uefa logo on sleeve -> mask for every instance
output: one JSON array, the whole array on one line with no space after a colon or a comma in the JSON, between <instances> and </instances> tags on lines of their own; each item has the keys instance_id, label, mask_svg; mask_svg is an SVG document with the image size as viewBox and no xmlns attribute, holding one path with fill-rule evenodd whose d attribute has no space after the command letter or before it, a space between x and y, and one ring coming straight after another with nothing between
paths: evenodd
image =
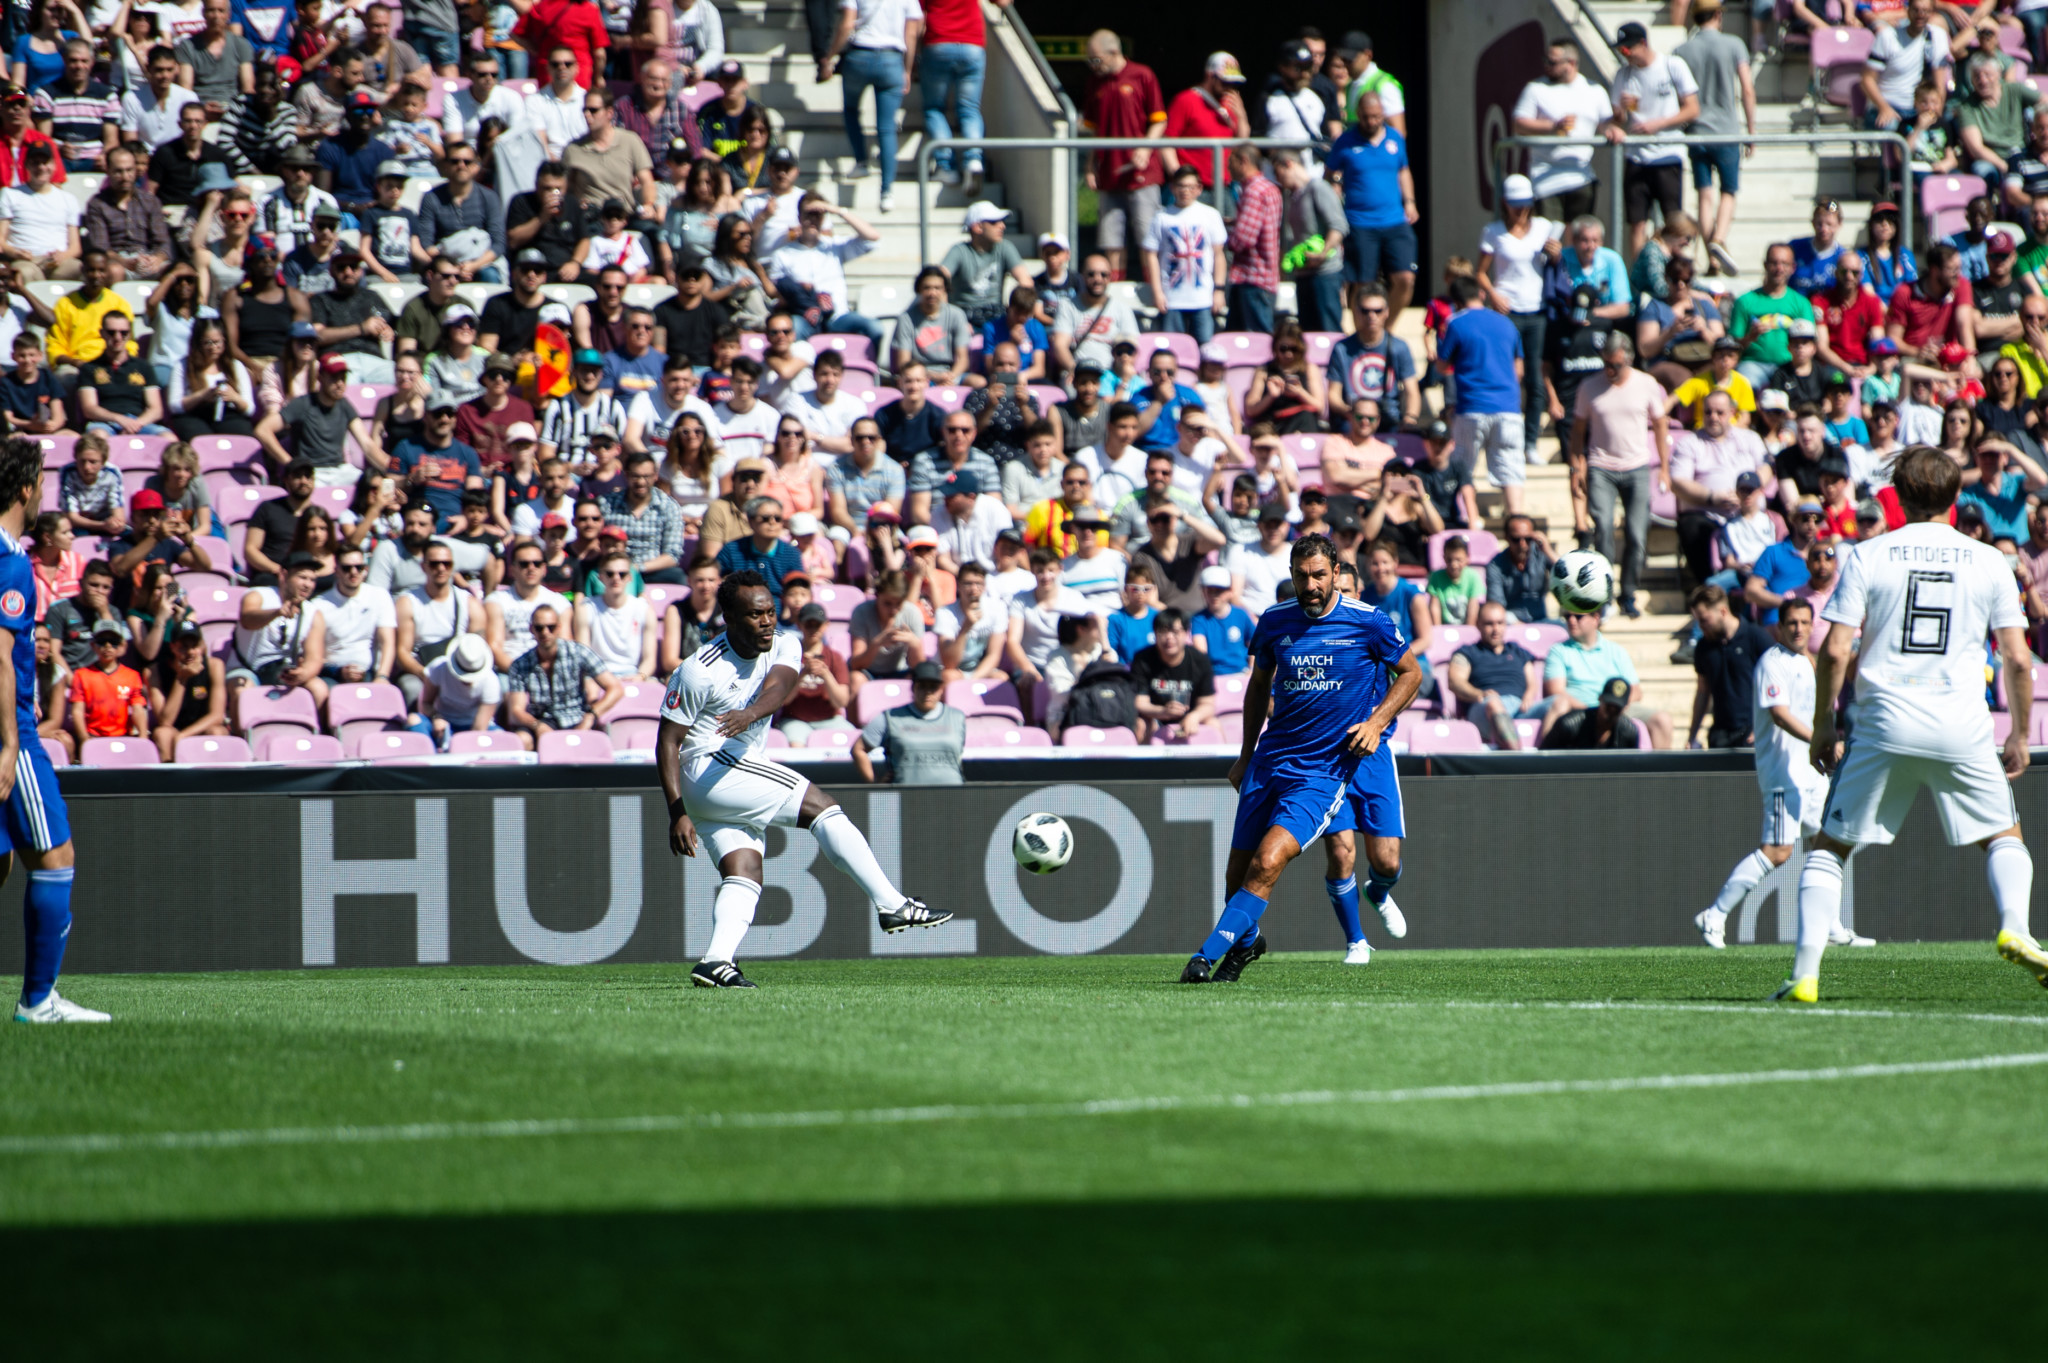
<instances>
[{"instance_id":1,"label":"uefa logo on sleeve","mask_svg":"<svg viewBox=\"0 0 2048 1363\"><path fill-rule=\"evenodd\" d=\"M20 591L11 589L0 595L0 615L12 617L22 615L25 611L26 603L23 595Z\"/></svg>"}]
</instances>

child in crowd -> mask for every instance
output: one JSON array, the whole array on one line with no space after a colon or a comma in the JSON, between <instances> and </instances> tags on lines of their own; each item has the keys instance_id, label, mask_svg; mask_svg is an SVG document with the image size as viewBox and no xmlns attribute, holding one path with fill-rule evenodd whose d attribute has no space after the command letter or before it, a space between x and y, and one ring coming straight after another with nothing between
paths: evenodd
<instances>
[{"instance_id":1,"label":"child in crowd","mask_svg":"<svg viewBox=\"0 0 2048 1363\"><path fill-rule=\"evenodd\" d=\"M42 364L43 356L41 345L33 334L24 330L16 335L12 345L14 369L0 376L0 410L4 410L15 432L24 435L46 434L61 430L66 422L62 391L55 382L54 375Z\"/></svg>"},{"instance_id":2,"label":"child in crowd","mask_svg":"<svg viewBox=\"0 0 2048 1363\"><path fill-rule=\"evenodd\" d=\"M1861 393L1861 404L1866 409L1879 402L1898 404L1902 385L1901 362L1897 344L1888 337L1880 337L1868 343L1868 354L1875 372L1863 379Z\"/></svg>"},{"instance_id":3,"label":"child in crowd","mask_svg":"<svg viewBox=\"0 0 2048 1363\"><path fill-rule=\"evenodd\" d=\"M698 398L714 408L727 401L732 392L733 364L742 354L742 331L736 324L727 323L719 326L712 344L710 365L702 372L698 382Z\"/></svg>"},{"instance_id":4,"label":"child in crowd","mask_svg":"<svg viewBox=\"0 0 2048 1363\"><path fill-rule=\"evenodd\" d=\"M1211 416L1222 413L1228 418L1222 423L1231 434L1243 431L1243 420L1240 405L1230 390L1227 381L1228 350L1221 341L1212 340L1201 347L1195 389Z\"/></svg>"},{"instance_id":5,"label":"child in crowd","mask_svg":"<svg viewBox=\"0 0 2048 1363\"><path fill-rule=\"evenodd\" d=\"M393 149L396 159L402 163L408 176L440 178L438 163L443 154L440 128L434 121L423 116L427 92L410 81L401 83L385 105L379 137Z\"/></svg>"},{"instance_id":6,"label":"child in crowd","mask_svg":"<svg viewBox=\"0 0 2048 1363\"><path fill-rule=\"evenodd\" d=\"M1470 564L1469 544L1465 536L1453 536L1444 543L1443 557L1445 566L1430 573L1426 585L1436 624L1477 625L1480 608L1485 599L1486 587L1484 575Z\"/></svg>"},{"instance_id":7,"label":"child in crowd","mask_svg":"<svg viewBox=\"0 0 2048 1363\"><path fill-rule=\"evenodd\" d=\"M1106 403L1123 400L1144 387L1147 381L1138 368L1136 343L1121 339L1112 345L1111 370L1101 377L1101 396Z\"/></svg>"},{"instance_id":8,"label":"child in crowd","mask_svg":"<svg viewBox=\"0 0 2048 1363\"><path fill-rule=\"evenodd\" d=\"M650 281L652 265L642 234L629 229L631 211L625 203L616 199L607 199L600 209L601 232L585 239L589 247L581 263L583 269L592 274L614 266L624 270L634 284Z\"/></svg>"},{"instance_id":9,"label":"child in crowd","mask_svg":"<svg viewBox=\"0 0 2048 1363\"><path fill-rule=\"evenodd\" d=\"M1939 446L1942 442L1943 415L1941 406L1937 403L1934 380L1931 375L1919 374L1911 377L1908 384L1908 399L1898 405L1899 421L1898 441L1905 446L1924 444Z\"/></svg>"},{"instance_id":10,"label":"child in crowd","mask_svg":"<svg viewBox=\"0 0 2048 1363\"><path fill-rule=\"evenodd\" d=\"M74 448L73 461L60 475L60 508L69 516L75 533L109 538L119 535L126 527L126 494L120 472L110 467L110 446L103 432L89 431L80 436Z\"/></svg>"},{"instance_id":11,"label":"child in crowd","mask_svg":"<svg viewBox=\"0 0 2048 1363\"><path fill-rule=\"evenodd\" d=\"M1849 410L1852 394L1852 382L1848 375L1836 371L1830 374L1824 390L1824 406L1823 417L1829 439L1840 445L1868 446L1870 437L1867 425L1860 416L1852 415Z\"/></svg>"},{"instance_id":12,"label":"child in crowd","mask_svg":"<svg viewBox=\"0 0 2048 1363\"><path fill-rule=\"evenodd\" d=\"M838 552L836 543L822 532L817 517L810 512L800 512L791 516L787 528L790 535L800 552L805 568L817 581L830 582L835 581L838 565Z\"/></svg>"}]
</instances>

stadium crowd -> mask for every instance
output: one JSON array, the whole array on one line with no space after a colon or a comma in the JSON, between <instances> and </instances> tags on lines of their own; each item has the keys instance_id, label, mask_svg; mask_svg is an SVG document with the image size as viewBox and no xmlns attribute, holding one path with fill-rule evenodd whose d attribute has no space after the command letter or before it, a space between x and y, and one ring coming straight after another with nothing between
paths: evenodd
<instances>
[{"instance_id":1,"label":"stadium crowd","mask_svg":"<svg viewBox=\"0 0 2048 1363\"><path fill-rule=\"evenodd\" d=\"M1652 517L1675 522L1701 623L1680 656L1698 660L1715 744L1748 740L1707 679L1730 620L1824 588L1831 549L1886 518L1885 455L1936 438L1969 472L1963 515L2013 552L2022 581L2048 554L2036 397L2048 365L2048 175L2018 244L1988 197L1956 239L1910 254L1881 205L1863 249L1842 240L1839 208L1819 205L1812 237L1772 248L1757 289L1716 295L1734 176L1704 244L1653 144L1630 148L1631 265L1586 212L1598 172L1567 149L1506 182L1501 214L1426 307L1423 356L1392 332L1416 291L1421 217L1407 160L1403 91L1362 33L1289 39L1258 88L1226 51L1175 97L1107 31L1090 38L1085 114L1096 133L1159 138L1160 150L1093 154L1099 249L1079 256L1058 232L1015 243L1007 210L974 196L979 160L939 167L969 194L960 239L906 281L901 312L870 316L845 277L881 232L813 191L725 43L712 0L371 6L38 4L7 33L14 83L0 90L1 412L49 452L43 514L34 527L44 740L76 761L424 760L436 752L583 761L651 746L663 677L721 629L715 591L725 573L761 572L803 645L804 679L772 742L888 762L897 779L957 780L965 751L1236 741L1252 626L1287 591L1290 539L1330 534L1363 599L1391 612L1428 666L1413 744L1591 746L1675 741L1597 616L1552 621L1546 576L1560 549L1525 509L1522 485L1546 415L1573 465L1575 536L1621 563L1619 609L1632 615ZM970 0L851 0L810 16L819 76L843 79L858 177L868 174L859 103L918 63L928 131L979 130L980 9ZM1580 115L1620 140L1727 115L1747 75L1684 76L1628 27L1614 91L1588 86L1565 44L1517 109L1517 130L1568 131ZM1260 134L1314 145L1229 155L1220 215L1207 154L1176 155L1169 138ZM895 104L883 102L878 164L889 208ZM1482 461L1503 505L1490 531L1473 480ZM1692 14L1711 40L1719 10L1706 0Z\"/></svg>"}]
</instances>

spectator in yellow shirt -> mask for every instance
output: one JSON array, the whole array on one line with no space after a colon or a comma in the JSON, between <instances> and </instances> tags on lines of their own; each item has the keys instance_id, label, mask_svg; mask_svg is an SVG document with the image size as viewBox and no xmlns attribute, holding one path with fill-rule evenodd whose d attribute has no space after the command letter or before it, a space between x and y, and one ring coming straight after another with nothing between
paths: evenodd
<instances>
[{"instance_id":1,"label":"spectator in yellow shirt","mask_svg":"<svg viewBox=\"0 0 2048 1363\"><path fill-rule=\"evenodd\" d=\"M120 311L133 322L134 314L128 302L108 287L110 277L107 253L94 249L87 249L81 261L81 287L58 298L53 306L54 322L48 329L46 348L50 362L68 379L79 365L100 358L105 344L101 335L102 320L109 312Z\"/></svg>"},{"instance_id":2,"label":"spectator in yellow shirt","mask_svg":"<svg viewBox=\"0 0 2048 1363\"><path fill-rule=\"evenodd\" d=\"M1667 411L1675 417L1683 413L1690 429L1699 430L1704 425L1705 399L1713 391L1727 391L1737 408L1736 423L1746 429L1750 424L1750 416L1756 409L1756 399L1751 385L1736 368L1743 350L1742 343L1725 335L1714 343L1708 369L1681 385L1672 393Z\"/></svg>"}]
</instances>

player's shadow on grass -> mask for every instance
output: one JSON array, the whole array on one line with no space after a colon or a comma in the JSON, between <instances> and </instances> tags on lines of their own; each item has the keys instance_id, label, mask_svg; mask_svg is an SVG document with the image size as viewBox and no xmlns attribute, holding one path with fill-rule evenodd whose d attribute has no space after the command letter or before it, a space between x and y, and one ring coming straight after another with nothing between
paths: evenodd
<instances>
[{"instance_id":1,"label":"player's shadow on grass","mask_svg":"<svg viewBox=\"0 0 2048 1363\"><path fill-rule=\"evenodd\" d=\"M1359 1346L1375 1359L1966 1358L2036 1358L2048 1315L2033 1271L2048 1195L2026 1192L1284 1200L356 1220L17 1231L10 1271L18 1356L321 1359L821 1359L888 1354L923 1358L1285 1359Z\"/></svg>"}]
</instances>

